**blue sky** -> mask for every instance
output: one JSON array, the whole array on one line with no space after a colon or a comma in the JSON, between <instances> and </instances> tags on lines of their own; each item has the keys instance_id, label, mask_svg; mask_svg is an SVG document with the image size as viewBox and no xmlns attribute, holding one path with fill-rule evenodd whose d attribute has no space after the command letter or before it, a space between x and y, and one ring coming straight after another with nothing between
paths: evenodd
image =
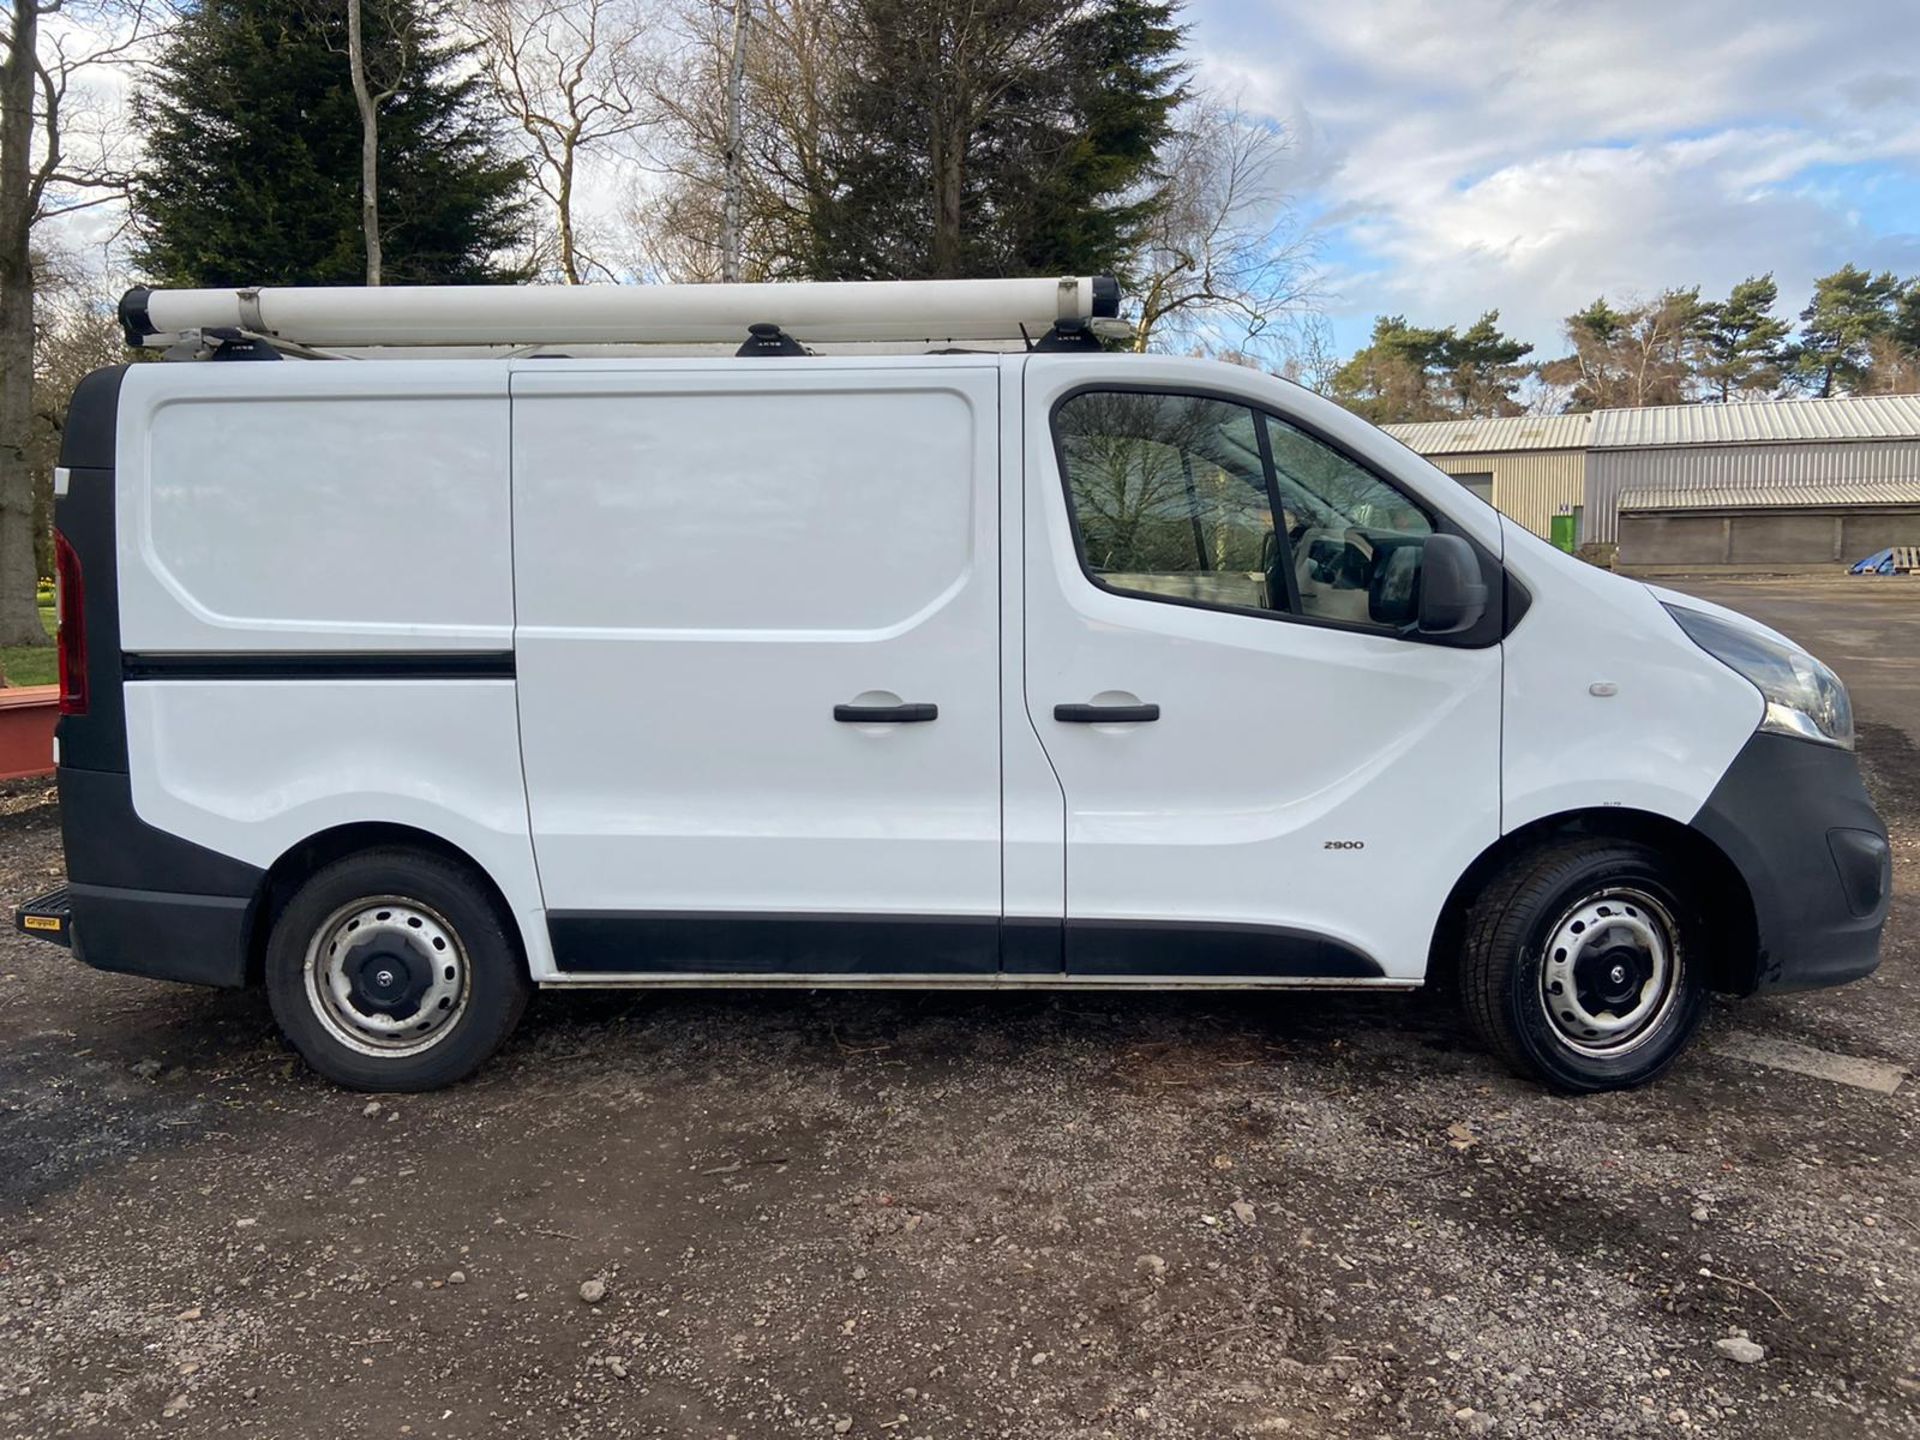
<instances>
[{"instance_id":1,"label":"blue sky","mask_svg":"<svg viewBox=\"0 0 1920 1440\"><path fill-rule=\"evenodd\" d=\"M1189 41L1201 83L1285 127L1292 139L1283 182L1318 244L1323 302L1343 351L1363 341L1376 313L1404 313L1419 323L1465 323L1496 307L1510 329L1550 354L1560 345L1559 318L1602 293L1622 298L1698 282L1712 296L1750 273L1775 272L1784 312L1798 312L1815 277L1848 261L1920 275L1920 0L1421 0L1188 0Z\"/></svg>"}]
</instances>

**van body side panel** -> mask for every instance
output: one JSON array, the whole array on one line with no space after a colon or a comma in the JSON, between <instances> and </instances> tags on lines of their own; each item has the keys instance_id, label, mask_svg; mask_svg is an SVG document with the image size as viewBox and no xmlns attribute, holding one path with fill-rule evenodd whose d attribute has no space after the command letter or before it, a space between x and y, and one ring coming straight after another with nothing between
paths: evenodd
<instances>
[{"instance_id":1,"label":"van body side panel","mask_svg":"<svg viewBox=\"0 0 1920 1440\"><path fill-rule=\"evenodd\" d=\"M800 926L895 920L908 928L892 962L900 971L995 971L1001 884L997 361L908 358L878 365L816 359L522 364L514 372L516 643L524 761L538 865L562 972L787 973L803 954L857 969L872 946L770 943L769 919L796 916ZM859 715L905 705L934 707L912 723L862 722Z\"/></svg>"},{"instance_id":2,"label":"van body side panel","mask_svg":"<svg viewBox=\"0 0 1920 1440\"><path fill-rule=\"evenodd\" d=\"M130 653L509 649L512 642L507 367L481 362L384 362L133 366L122 389L119 425L121 646Z\"/></svg>"},{"instance_id":3,"label":"van body side panel","mask_svg":"<svg viewBox=\"0 0 1920 1440\"><path fill-rule=\"evenodd\" d=\"M1533 593L1533 605L1507 639L1501 823L1508 833L1542 818L1585 809L1623 807L1690 824L1754 732L1765 708L1754 685L1704 653L1676 624L1645 585L1569 559L1515 522L1505 521L1507 568Z\"/></svg>"},{"instance_id":4,"label":"van body side panel","mask_svg":"<svg viewBox=\"0 0 1920 1440\"><path fill-rule=\"evenodd\" d=\"M1002 968L1010 974L1057 975L1064 971L1065 803L1062 789L1032 720L1026 698L1025 643L1026 525L1023 433L1025 356L1003 361L1001 394L1002 432L1001 602L1003 629L1002 668L1002 716L1005 920L1002 931Z\"/></svg>"},{"instance_id":5,"label":"van body side panel","mask_svg":"<svg viewBox=\"0 0 1920 1440\"><path fill-rule=\"evenodd\" d=\"M1416 981L1425 974L1433 928L1459 875L1498 836L1501 647L1455 648L1270 615L1167 603L1098 587L1083 570L1049 419L1056 400L1090 385L1188 393L1193 386L1299 425L1419 499L1433 472L1353 432L1354 421L1296 386L1195 362L1128 357L1033 357L1026 362L1026 710L1059 775L1067 805L1065 896L1067 976L1142 974ZM1157 704L1159 718L1140 724L1061 723L1056 705ZM1483 530L1493 515L1462 492L1448 498Z\"/></svg>"},{"instance_id":6,"label":"van body side panel","mask_svg":"<svg viewBox=\"0 0 1920 1440\"><path fill-rule=\"evenodd\" d=\"M134 366L126 373L116 427L113 587L88 579L89 615L117 586L117 636L89 635L90 671L111 664L110 687L93 693L124 714L124 806L90 805L86 839L68 853L126 851L105 910L76 901L74 931L83 959L103 967L217 983L241 983L249 915L268 867L320 831L362 822L413 826L465 851L500 888L517 917L533 974L552 973L520 775L512 658L511 520L506 366L466 362ZM182 879L181 856L209 856L232 871L217 884ZM62 783L77 798L100 787L77 770ZM190 955L197 973L183 973L172 954Z\"/></svg>"},{"instance_id":7,"label":"van body side panel","mask_svg":"<svg viewBox=\"0 0 1920 1440\"><path fill-rule=\"evenodd\" d=\"M515 912L535 976L545 973L546 936L517 760L518 726L513 680L231 680L129 682L126 687L135 808L153 826L264 868L307 838L339 826L377 821L420 829L464 851L498 886Z\"/></svg>"}]
</instances>

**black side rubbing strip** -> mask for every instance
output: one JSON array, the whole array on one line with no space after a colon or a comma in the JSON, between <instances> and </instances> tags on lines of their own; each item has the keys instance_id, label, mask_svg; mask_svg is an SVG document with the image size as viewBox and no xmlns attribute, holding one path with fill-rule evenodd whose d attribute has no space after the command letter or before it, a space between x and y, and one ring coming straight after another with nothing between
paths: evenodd
<instances>
[{"instance_id":1,"label":"black side rubbing strip","mask_svg":"<svg viewBox=\"0 0 1920 1440\"><path fill-rule=\"evenodd\" d=\"M1381 978L1385 973L1375 960L1338 941L1314 933L1264 925L1175 921L1070 919L1066 926L1067 975L1232 977L1245 978L1358 979Z\"/></svg>"},{"instance_id":2,"label":"black side rubbing strip","mask_svg":"<svg viewBox=\"0 0 1920 1440\"><path fill-rule=\"evenodd\" d=\"M788 913L668 912L552 912L547 919L557 964L562 972L612 974L724 973L741 975L820 974L992 974L999 968L999 917Z\"/></svg>"},{"instance_id":3,"label":"black side rubbing strip","mask_svg":"<svg viewBox=\"0 0 1920 1440\"><path fill-rule=\"evenodd\" d=\"M512 651L460 652L237 652L217 654L164 654L130 653L123 656L123 675L127 681L158 680L237 681L293 680L456 680L511 679L515 677L515 658Z\"/></svg>"},{"instance_id":4,"label":"black side rubbing strip","mask_svg":"<svg viewBox=\"0 0 1920 1440\"><path fill-rule=\"evenodd\" d=\"M547 918L558 968L567 974L711 974L742 978L803 974L826 975L1045 974L1078 976L1358 980L1382 978L1384 971L1369 956L1322 935L1273 926L1143 921L1000 919L988 916L789 913L554 911Z\"/></svg>"}]
</instances>

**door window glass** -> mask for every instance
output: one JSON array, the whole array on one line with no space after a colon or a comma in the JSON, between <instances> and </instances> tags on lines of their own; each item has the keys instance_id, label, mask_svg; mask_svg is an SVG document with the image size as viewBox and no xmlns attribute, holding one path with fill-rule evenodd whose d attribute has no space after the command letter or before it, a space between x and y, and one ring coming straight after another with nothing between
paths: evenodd
<instances>
[{"instance_id":1,"label":"door window glass","mask_svg":"<svg viewBox=\"0 0 1920 1440\"><path fill-rule=\"evenodd\" d=\"M1264 416L1301 615L1308 618L1397 630L1414 621L1422 547L1434 530L1428 516L1404 494L1356 462L1313 437L1271 417Z\"/></svg>"},{"instance_id":2,"label":"door window glass","mask_svg":"<svg viewBox=\"0 0 1920 1440\"><path fill-rule=\"evenodd\" d=\"M1281 564L1254 413L1242 406L1208 398L1173 394L1101 391L1078 394L1059 408L1056 431L1082 554L1091 576L1109 590L1241 609L1285 611L1289 594Z\"/></svg>"},{"instance_id":3,"label":"door window glass","mask_svg":"<svg viewBox=\"0 0 1920 1440\"><path fill-rule=\"evenodd\" d=\"M1424 541L1434 532L1430 517L1399 489L1311 435L1242 405L1213 398L1172 393L1089 391L1070 397L1056 411L1056 434L1081 555L1091 577L1107 589L1138 596L1277 614L1398 633L1415 624Z\"/></svg>"}]
</instances>

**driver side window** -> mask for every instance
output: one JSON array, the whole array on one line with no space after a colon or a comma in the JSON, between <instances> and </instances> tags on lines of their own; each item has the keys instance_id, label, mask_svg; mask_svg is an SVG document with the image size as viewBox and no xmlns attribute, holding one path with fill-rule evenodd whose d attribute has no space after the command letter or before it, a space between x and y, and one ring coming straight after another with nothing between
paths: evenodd
<instances>
[{"instance_id":1,"label":"driver side window","mask_svg":"<svg viewBox=\"0 0 1920 1440\"><path fill-rule=\"evenodd\" d=\"M1102 588L1147 599L1273 614L1396 633L1406 630L1416 615L1422 545L1433 529L1427 514L1394 487L1306 433L1240 404L1204 396L1136 391L1087 391L1070 397L1055 410L1055 434L1080 555L1089 577Z\"/></svg>"},{"instance_id":2,"label":"driver side window","mask_svg":"<svg viewBox=\"0 0 1920 1440\"><path fill-rule=\"evenodd\" d=\"M1418 506L1378 476L1318 440L1268 415L1263 417L1299 595L1299 613L1309 618L1398 629L1412 614L1423 543L1433 532L1431 521Z\"/></svg>"}]
</instances>

